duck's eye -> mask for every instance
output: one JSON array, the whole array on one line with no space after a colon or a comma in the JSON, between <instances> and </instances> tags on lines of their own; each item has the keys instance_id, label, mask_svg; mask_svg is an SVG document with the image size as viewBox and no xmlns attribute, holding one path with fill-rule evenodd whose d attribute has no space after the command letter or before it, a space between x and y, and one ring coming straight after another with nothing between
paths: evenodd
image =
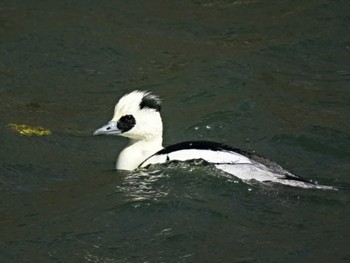
<instances>
[{"instance_id":1,"label":"duck's eye","mask_svg":"<svg viewBox=\"0 0 350 263\"><path fill-rule=\"evenodd\" d=\"M117 124L117 128L122 132L126 132L133 128L135 126L136 122L134 117L132 116L134 115L123 115L119 120Z\"/></svg>"}]
</instances>

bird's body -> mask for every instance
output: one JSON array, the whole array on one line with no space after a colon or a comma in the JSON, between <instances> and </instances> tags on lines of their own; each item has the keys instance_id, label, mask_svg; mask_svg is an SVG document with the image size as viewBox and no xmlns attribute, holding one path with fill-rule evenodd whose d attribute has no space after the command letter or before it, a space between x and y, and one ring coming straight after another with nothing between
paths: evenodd
<instances>
[{"instance_id":1,"label":"bird's body","mask_svg":"<svg viewBox=\"0 0 350 263\"><path fill-rule=\"evenodd\" d=\"M205 141L195 141L183 142L163 148L162 143L163 139L162 135L163 131L163 127L160 112L160 99L156 96L148 92L140 91L135 91L123 96L116 105L113 118L108 124L95 131L93 135L120 135L129 138L129 143L127 147L122 150L118 157L116 165L116 169L125 170L132 170L153 164L164 163L171 161L184 161L200 159L212 164L218 169L234 176L244 181L253 180L263 182L273 182L281 184L306 188L333 189L333 187L313 184L287 171L277 164L261 156L234 148L223 144Z\"/></svg>"}]
</instances>

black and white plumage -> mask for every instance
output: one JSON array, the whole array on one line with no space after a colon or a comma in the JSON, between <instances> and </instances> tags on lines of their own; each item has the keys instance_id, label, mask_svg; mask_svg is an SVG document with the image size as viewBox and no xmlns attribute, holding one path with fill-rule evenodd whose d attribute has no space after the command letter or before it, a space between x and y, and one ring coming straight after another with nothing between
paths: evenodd
<instances>
[{"instance_id":1,"label":"black and white plumage","mask_svg":"<svg viewBox=\"0 0 350 263\"><path fill-rule=\"evenodd\" d=\"M277 164L261 156L234 148L223 144L205 141L194 141L184 142L165 147L162 146L162 137L163 129L162 120L160 115L161 103L160 99L156 96L148 92L142 91L134 91L123 96L115 106L114 115L111 121L104 126L95 131L93 135L119 135L129 138L129 143L126 148L122 150L118 157L116 165L116 169L125 170L132 170L154 164L165 163L171 161L184 161L200 159L212 164L217 168L244 181L253 180L263 182L271 182L306 188L333 189L333 187L314 184L303 179L287 171Z\"/></svg>"}]
</instances>

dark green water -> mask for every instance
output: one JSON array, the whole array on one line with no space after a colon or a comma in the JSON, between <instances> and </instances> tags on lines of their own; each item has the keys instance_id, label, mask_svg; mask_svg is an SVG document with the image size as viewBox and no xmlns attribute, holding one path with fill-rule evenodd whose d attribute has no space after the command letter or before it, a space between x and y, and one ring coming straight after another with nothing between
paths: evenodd
<instances>
[{"instance_id":1,"label":"dark green water","mask_svg":"<svg viewBox=\"0 0 350 263\"><path fill-rule=\"evenodd\" d=\"M350 262L350 220L350 17L348 1L261 1L257 0L131 1L5 1L0 3L0 262ZM257 184L247 185L214 170L212 166L179 165L173 164L130 173L113 170L117 153L126 145L126 139L110 137L91 137L92 132L111 118L114 105L122 95L136 89L149 89L163 98L163 118L165 125L165 144L194 139L208 139L255 151L277 162L297 174L319 183L340 187L340 191L317 191ZM48 128L54 133L46 137L26 137L13 132L7 126L10 122Z\"/></svg>"}]
</instances>

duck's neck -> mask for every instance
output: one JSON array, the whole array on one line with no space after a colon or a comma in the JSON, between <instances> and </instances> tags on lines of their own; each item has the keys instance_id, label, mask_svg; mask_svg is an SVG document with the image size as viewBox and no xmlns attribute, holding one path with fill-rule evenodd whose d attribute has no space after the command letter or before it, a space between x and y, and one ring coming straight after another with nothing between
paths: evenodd
<instances>
[{"instance_id":1,"label":"duck's neck","mask_svg":"<svg viewBox=\"0 0 350 263\"><path fill-rule=\"evenodd\" d=\"M121 151L118 157L116 165L116 169L121 170L133 170L139 167L139 166L144 160L157 152L163 148L162 143L162 137L155 138L144 140L131 140L131 138L127 147Z\"/></svg>"}]
</instances>

